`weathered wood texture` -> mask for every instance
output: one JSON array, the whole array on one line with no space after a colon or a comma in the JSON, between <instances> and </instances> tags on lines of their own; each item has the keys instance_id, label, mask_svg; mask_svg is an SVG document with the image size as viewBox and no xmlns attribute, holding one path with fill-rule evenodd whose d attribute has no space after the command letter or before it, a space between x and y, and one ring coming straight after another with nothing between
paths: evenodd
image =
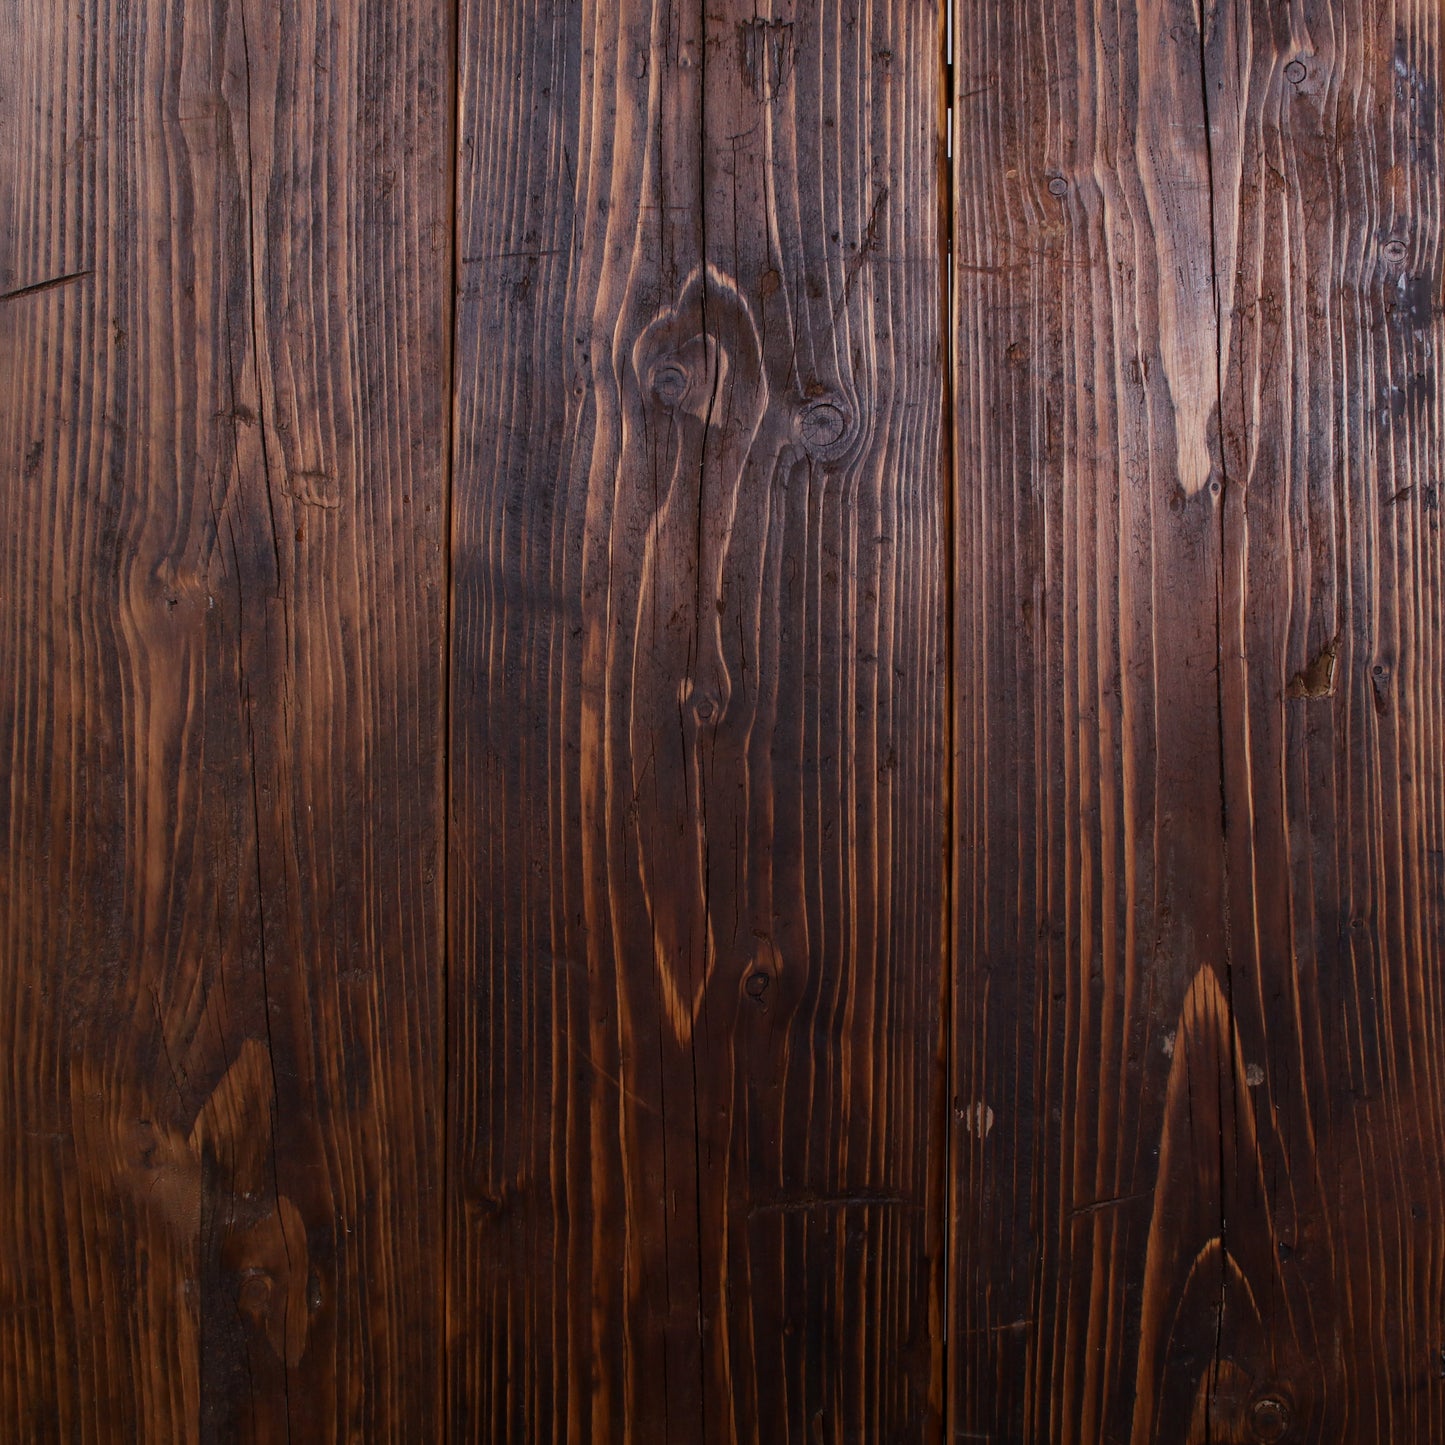
<instances>
[{"instance_id":1,"label":"weathered wood texture","mask_svg":"<svg viewBox=\"0 0 1445 1445\"><path fill-rule=\"evenodd\" d=\"M1445 1440L1445 626L1440 533L1442 12L1424 0L973 0L956 4L950 65L939 0L204 0L99 0L67 10L0 8L0 1431L3 1441L991 1442L1002 1445Z\"/></svg>"},{"instance_id":2,"label":"weathered wood texture","mask_svg":"<svg viewBox=\"0 0 1445 1445\"><path fill-rule=\"evenodd\" d=\"M956 935L950 1395L954 1439L985 1441L1438 1441L1445 1432L1445 1090L1440 1051L1445 777L1439 718L1445 688L1438 497L1440 466L1440 11L1427 3L1219 1L1198 17L1191 0L1010 3L960 5L956 49Z\"/></svg>"},{"instance_id":3,"label":"weathered wood texture","mask_svg":"<svg viewBox=\"0 0 1445 1445\"><path fill-rule=\"evenodd\" d=\"M0 22L0 753L6 827L0 869L0 1434L6 1441L436 1440L441 1402L441 823L449 244L450 29L443 4L100 1L81 6L6 5Z\"/></svg>"},{"instance_id":4,"label":"weathered wood texture","mask_svg":"<svg viewBox=\"0 0 1445 1445\"><path fill-rule=\"evenodd\" d=\"M742 3L529 0L504 10L469 0L462 6L451 788L450 1420L458 1440L916 1441L941 1427L940 1174L928 1172L942 1029L946 810L940 16L932 4L799 2L769 14Z\"/></svg>"}]
</instances>

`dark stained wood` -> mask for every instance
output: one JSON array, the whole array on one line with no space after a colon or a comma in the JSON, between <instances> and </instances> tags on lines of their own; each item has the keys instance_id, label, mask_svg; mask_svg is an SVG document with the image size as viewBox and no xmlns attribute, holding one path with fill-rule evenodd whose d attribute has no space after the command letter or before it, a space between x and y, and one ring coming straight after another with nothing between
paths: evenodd
<instances>
[{"instance_id":1,"label":"dark stained wood","mask_svg":"<svg viewBox=\"0 0 1445 1445\"><path fill-rule=\"evenodd\" d=\"M1258 1130L1264 1207L1244 1221L1278 1269L1258 1322L1242 1309L1220 1346L1230 1373L1273 1374L1295 1417L1316 1438L1433 1442L1445 1437L1445 1059L1441 1049L1445 944L1445 757L1439 724L1445 693L1445 630L1437 491L1442 459L1438 358L1441 347L1441 9L1429 3L1312 3L1294 18L1241 10L1241 53L1251 57L1228 81L1241 122L1236 318L1225 377L1223 451L1231 486L1225 513L1222 702L1228 735L1226 779L1237 1035Z\"/></svg>"},{"instance_id":2,"label":"dark stained wood","mask_svg":"<svg viewBox=\"0 0 1445 1445\"><path fill-rule=\"evenodd\" d=\"M0 776L7 825L0 857L0 1436L9 1441L435 1440L440 1437L442 1211L441 863L449 240L450 29L444 4L102 1L82 6L8 5L0 29Z\"/></svg>"},{"instance_id":3,"label":"dark stained wood","mask_svg":"<svg viewBox=\"0 0 1445 1445\"><path fill-rule=\"evenodd\" d=\"M15 3L0 13L0 1431L3 1442L990 1442L994 1445L1437 1445L1445 1436L1445 572L1442 568L1442 12L1426 0L955 0L952 42L940 0L203 0L98 0L66 11Z\"/></svg>"},{"instance_id":4,"label":"dark stained wood","mask_svg":"<svg viewBox=\"0 0 1445 1445\"><path fill-rule=\"evenodd\" d=\"M1437 1441L1445 1430L1441 1022L1442 635L1436 473L1440 470L1439 27L1437 7L1316 0L1206 5L1203 31L1188 0L1069 6L1032 2L959 6L956 48L956 858L949 1402L954 1439L984 1441Z\"/></svg>"},{"instance_id":5,"label":"dark stained wood","mask_svg":"<svg viewBox=\"0 0 1445 1445\"><path fill-rule=\"evenodd\" d=\"M470 0L462 8L451 789L450 1409L458 1440L912 1441L937 1437L942 1424L941 1155L933 1154L943 980L946 804L940 200L940 16L930 3L793 4L762 15L753 4L523 2L504 11Z\"/></svg>"}]
</instances>

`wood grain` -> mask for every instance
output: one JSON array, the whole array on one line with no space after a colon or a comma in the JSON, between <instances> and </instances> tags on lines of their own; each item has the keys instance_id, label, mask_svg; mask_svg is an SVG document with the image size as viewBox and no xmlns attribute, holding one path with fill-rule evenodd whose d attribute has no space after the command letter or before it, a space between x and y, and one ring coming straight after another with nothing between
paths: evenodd
<instances>
[{"instance_id":1,"label":"wood grain","mask_svg":"<svg viewBox=\"0 0 1445 1445\"><path fill-rule=\"evenodd\" d=\"M1442 634L1436 500L1440 413L1433 358L1440 341L1439 16L1435 6L1330 0L1285 5L1138 0L1129 6L960 6L955 71L957 857L950 1403L955 1439L985 1441L1435 1441L1443 1429L1441 1012Z\"/></svg>"},{"instance_id":2,"label":"wood grain","mask_svg":"<svg viewBox=\"0 0 1445 1445\"><path fill-rule=\"evenodd\" d=\"M1424 1444L1445 1438L1445 633L1440 516L1442 14L1425 0L969 0L948 24L938 0L405 0L100 1L68 12L17 3L0 12L0 757L0 1439L22 1441L992 1442L996 1445Z\"/></svg>"},{"instance_id":3,"label":"wood grain","mask_svg":"<svg viewBox=\"0 0 1445 1445\"><path fill-rule=\"evenodd\" d=\"M441 908L450 34L443 5L100 2L80 7L6 6L0 56L0 736L6 829L0 864L0 1152L0 1435L10 1441L436 1440L441 1377Z\"/></svg>"},{"instance_id":4,"label":"wood grain","mask_svg":"<svg viewBox=\"0 0 1445 1445\"><path fill-rule=\"evenodd\" d=\"M1440 10L1431 4L1310 5L1290 19L1242 10L1252 62L1226 78L1254 144L1240 156L1238 324L1225 379L1223 442L1233 501L1226 508L1222 707L1236 745L1225 754L1232 914L1236 920L1235 1015L1243 1056L1255 1064L1255 1108L1269 1127L1259 1154L1271 1188L1256 1224L1279 1261L1279 1303L1265 1314L1266 1342L1247 1320L1221 1350L1257 1376L1262 1347L1277 1355L1278 1388L1303 1428L1325 1438L1436 1441L1445 1433L1445 1241L1440 1232L1445 1181L1445 1080L1441 1068L1445 774L1439 727L1445 669L1441 554L1434 500L1442 458L1436 355L1441 345Z\"/></svg>"},{"instance_id":5,"label":"wood grain","mask_svg":"<svg viewBox=\"0 0 1445 1445\"><path fill-rule=\"evenodd\" d=\"M944 595L938 13L931 4L523 3L501 14L470 0L462 10L452 729L451 1422L456 1437L504 1440L922 1440L942 1427L937 1119L945 896Z\"/></svg>"}]
</instances>

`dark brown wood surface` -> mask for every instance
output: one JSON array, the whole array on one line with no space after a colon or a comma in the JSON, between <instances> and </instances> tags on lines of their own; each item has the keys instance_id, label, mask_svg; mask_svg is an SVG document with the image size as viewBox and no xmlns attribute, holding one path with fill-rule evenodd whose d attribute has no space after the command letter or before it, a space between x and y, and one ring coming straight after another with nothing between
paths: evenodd
<instances>
[{"instance_id":1,"label":"dark brown wood surface","mask_svg":"<svg viewBox=\"0 0 1445 1445\"><path fill-rule=\"evenodd\" d=\"M442 4L101 1L79 7L7 6L0 55L0 772L7 822L0 867L0 1437L12 1442L438 1439L442 1382L442 786L449 251L449 32Z\"/></svg>"},{"instance_id":2,"label":"dark brown wood surface","mask_svg":"<svg viewBox=\"0 0 1445 1445\"><path fill-rule=\"evenodd\" d=\"M1445 1430L1445 1215L1441 1054L1442 658L1437 351L1440 343L1439 8L1420 3L1195 4L1188 0L1066 6L1039 1L959 6L956 45L956 819L950 1414L959 1441L1438 1441Z\"/></svg>"},{"instance_id":3,"label":"dark brown wood surface","mask_svg":"<svg viewBox=\"0 0 1445 1445\"><path fill-rule=\"evenodd\" d=\"M1434 1445L1445 1436L1445 670L1440 503L1442 14L1424 0L770 0L102 1L0 12L0 1441L886 1443Z\"/></svg>"},{"instance_id":4,"label":"dark brown wood surface","mask_svg":"<svg viewBox=\"0 0 1445 1445\"><path fill-rule=\"evenodd\" d=\"M458 1440L920 1440L942 1423L940 1159L930 1157L942 1022L946 822L942 266L939 238L939 13L930 5L800 3L771 18L749 4L522 4L506 19L476 0L463 5L451 761L450 1407Z\"/></svg>"}]
</instances>

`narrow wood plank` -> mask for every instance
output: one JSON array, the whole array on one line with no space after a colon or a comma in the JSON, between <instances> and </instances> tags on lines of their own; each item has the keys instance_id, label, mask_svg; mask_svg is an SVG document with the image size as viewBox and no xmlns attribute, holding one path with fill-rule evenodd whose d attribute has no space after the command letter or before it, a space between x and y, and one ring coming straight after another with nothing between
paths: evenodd
<instances>
[{"instance_id":1,"label":"narrow wood plank","mask_svg":"<svg viewBox=\"0 0 1445 1445\"><path fill-rule=\"evenodd\" d=\"M1205 155L1198 48L1169 50L1173 16L1122 16L1113 8L1040 4L960 6L955 89L957 372L956 646L957 818L952 1287L953 1425L959 1438L1041 1441L1129 1439L1140 1289L1156 1184L1172 1172L1191 1178L1202 1213L1218 1219L1217 1176L1193 1175L1189 1136L1163 1161L1157 1152L1174 1115L1169 1082L1181 1011L1199 989L1204 1041L1178 1057L1216 1059L1214 992L1227 962L1216 674L1220 480L1199 463L1198 358L1170 329L1211 324L1196 295L1209 252L1209 209L1193 203ZM1142 110L1146 88L1162 95L1170 147L1142 165L1153 123Z\"/></svg>"},{"instance_id":2,"label":"narrow wood plank","mask_svg":"<svg viewBox=\"0 0 1445 1445\"><path fill-rule=\"evenodd\" d=\"M1224 456L1229 478L1222 650L1236 1031L1257 1133L1262 1206L1240 1223L1261 1241L1245 1267L1259 1310L1236 1298L1221 1334L1218 1421L1239 1420L1248 1388L1267 1391L1293 1421L1289 1437L1434 1442L1445 1436L1445 1082L1440 1040L1445 1024L1445 754L1441 736L1445 643L1437 489L1443 463L1437 357L1442 343L1440 129L1442 15L1434 3L1314 0L1281 14L1240 7L1239 64L1218 70L1217 92L1241 119L1238 150L1217 152L1220 165L1240 176L1238 209L1218 216L1237 261L1236 318L1224 384Z\"/></svg>"},{"instance_id":3,"label":"narrow wood plank","mask_svg":"<svg viewBox=\"0 0 1445 1445\"><path fill-rule=\"evenodd\" d=\"M6 6L0 65L5 154L0 185L0 769L6 827L0 863L0 1152L0 1435L12 1441L437 1439L441 1374L441 775L449 243L449 29L442 4L101 1L81 7Z\"/></svg>"},{"instance_id":4,"label":"narrow wood plank","mask_svg":"<svg viewBox=\"0 0 1445 1445\"><path fill-rule=\"evenodd\" d=\"M503 12L463 5L452 718L451 1422L457 1437L503 1440L922 1440L941 1427L940 1211L928 1160L938 1090L944 899L944 553L940 472L939 15L933 4L522 3Z\"/></svg>"},{"instance_id":5,"label":"narrow wood plank","mask_svg":"<svg viewBox=\"0 0 1445 1445\"><path fill-rule=\"evenodd\" d=\"M1432 524L1440 422L1431 357L1439 340L1438 16L1431 7L1323 0L1285 6L1178 0L1064 7L1041 3L960 7L956 44L957 532L957 823L951 1417L955 1438L1003 1441L1435 1440L1440 1436L1442 1124L1438 1051L1441 947L1440 556Z\"/></svg>"}]
</instances>

